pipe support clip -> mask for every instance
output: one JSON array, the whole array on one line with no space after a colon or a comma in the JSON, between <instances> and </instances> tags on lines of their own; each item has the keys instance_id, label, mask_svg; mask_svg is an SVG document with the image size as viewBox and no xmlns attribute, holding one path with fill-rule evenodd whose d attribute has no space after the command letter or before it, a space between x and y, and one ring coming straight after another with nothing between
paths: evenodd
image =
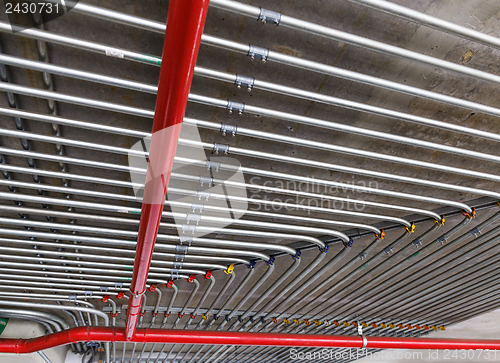
<instances>
[{"instance_id":1,"label":"pipe support clip","mask_svg":"<svg viewBox=\"0 0 500 363\"><path fill-rule=\"evenodd\" d=\"M260 11L259 15L258 20L259 21L265 24L266 23L271 23L277 26L280 24L281 18L281 13L261 8Z\"/></svg>"}]
</instances>

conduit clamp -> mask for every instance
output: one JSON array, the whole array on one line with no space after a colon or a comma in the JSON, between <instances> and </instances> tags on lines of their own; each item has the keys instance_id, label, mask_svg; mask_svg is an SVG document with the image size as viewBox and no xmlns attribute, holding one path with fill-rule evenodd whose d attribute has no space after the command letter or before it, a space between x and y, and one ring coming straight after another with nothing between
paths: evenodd
<instances>
[{"instance_id":1,"label":"conduit clamp","mask_svg":"<svg viewBox=\"0 0 500 363\"><path fill-rule=\"evenodd\" d=\"M311 323L309 320L305 319L304 320L304 324L306 325L310 325Z\"/></svg>"},{"instance_id":2,"label":"conduit clamp","mask_svg":"<svg viewBox=\"0 0 500 363\"><path fill-rule=\"evenodd\" d=\"M283 319L284 324L289 324L290 322L290 320L286 318Z\"/></svg>"},{"instance_id":3,"label":"conduit clamp","mask_svg":"<svg viewBox=\"0 0 500 363\"><path fill-rule=\"evenodd\" d=\"M168 289L169 288L173 287L174 283L174 282L171 278L166 285L165 283L165 285Z\"/></svg>"},{"instance_id":4,"label":"conduit clamp","mask_svg":"<svg viewBox=\"0 0 500 363\"><path fill-rule=\"evenodd\" d=\"M187 280L187 281L191 283L194 282L194 281L196 277L196 276L195 274L191 274Z\"/></svg>"},{"instance_id":5,"label":"conduit clamp","mask_svg":"<svg viewBox=\"0 0 500 363\"><path fill-rule=\"evenodd\" d=\"M106 292L110 289L106 286L101 286L100 289L101 292Z\"/></svg>"},{"instance_id":6,"label":"conduit clamp","mask_svg":"<svg viewBox=\"0 0 500 363\"><path fill-rule=\"evenodd\" d=\"M199 212L197 213L202 213L204 208L204 204L192 203L191 208L193 212L194 213Z\"/></svg>"},{"instance_id":7,"label":"conduit clamp","mask_svg":"<svg viewBox=\"0 0 500 363\"><path fill-rule=\"evenodd\" d=\"M383 250L389 257L393 252L393 251L391 247L389 246L383 249Z\"/></svg>"},{"instance_id":8,"label":"conduit clamp","mask_svg":"<svg viewBox=\"0 0 500 363\"><path fill-rule=\"evenodd\" d=\"M239 323L243 322L243 318L242 315L238 315L237 318L238 322L241 322Z\"/></svg>"},{"instance_id":9,"label":"conduit clamp","mask_svg":"<svg viewBox=\"0 0 500 363\"><path fill-rule=\"evenodd\" d=\"M260 321L262 325L263 324L265 323L265 319L262 315L262 317L260 317Z\"/></svg>"},{"instance_id":10,"label":"conduit clamp","mask_svg":"<svg viewBox=\"0 0 500 363\"><path fill-rule=\"evenodd\" d=\"M416 248L420 248L418 247L422 246L423 241L421 239L417 239L413 241L412 243Z\"/></svg>"},{"instance_id":11,"label":"conduit clamp","mask_svg":"<svg viewBox=\"0 0 500 363\"><path fill-rule=\"evenodd\" d=\"M236 77L235 84L237 87L238 88L246 87L249 92L251 91L254 85L255 79L256 78L244 76L237 74Z\"/></svg>"},{"instance_id":12,"label":"conduit clamp","mask_svg":"<svg viewBox=\"0 0 500 363\"><path fill-rule=\"evenodd\" d=\"M245 109L245 105L244 103L232 101L229 100L228 99L226 108L227 108L229 114L231 114L234 112L232 111L237 111L239 115L242 115Z\"/></svg>"},{"instance_id":13,"label":"conduit clamp","mask_svg":"<svg viewBox=\"0 0 500 363\"><path fill-rule=\"evenodd\" d=\"M190 319L194 320L196 318L197 314L192 314L191 312L190 317Z\"/></svg>"},{"instance_id":14,"label":"conduit clamp","mask_svg":"<svg viewBox=\"0 0 500 363\"><path fill-rule=\"evenodd\" d=\"M389 328L393 329L396 328L396 327L397 326L392 323L390 323L389 326Z\"/></svg>"},{"instance_id":15,"label":"conduit clamp","mask_svg":"<svg viewBox=\"0 0 500 363\"><path fill-rule=\"evenodd\" d=\"M251 323L255 323L253 322L255 321L253 316L250 316L249 318L249 322Z\"/></svg>"},{"instance_id":16,"label":"conduit clamp","mask_svg":"<svg viewBox=\"0 0 500 363\"><path fill-rule=\"evenodd\" d=\"M347 327L351 325L349 322L345 321L344 320L343 324L346 328Z\"/></svg>"},{"instance_id":17,"label":"conduit clamp","mask_svg":"<svg viewBox=\"0 0 500 363\"><path fill-rule=\"evenodd\" d=\"M255 58L259 58L262 62L266 62L268 58L269 54L269 50L267 49L251 45L249 47L248 55L253 61Z\"/></svg>"},{"instance_id":18,"label":"conduit clamp","mask_svg":"<svg viewBox=\"0 0 500 363\"><path fill-rule=\"evenodd\" d=\"M224 271L225 274L232 274L234 270L234 264L230 264L232 265L229 265L227 269L225 270Z\"/></svg>"},{"instance_id":19,"label":"conduit clamp","mask_svg":"<svg viewBox=\"0 0 500 363\"><path fill-rule=\"evenodd\" d=\"M173 269L178 270L182 268L183 266L183 261L174 261L173 264Z\"/></svg>"},{"instance_id":20,"label":"conduit clamp","mask_svg":"<svg viewBox=\"0 0 500 363\"><path fill-rule=\"evenodd\" d=\"M229 145L224 144L214 143L213 152L216 154L222 153L225 155L227 155L229 152Z\"/></svg>"},{"instance_id":21,"label":"conduit clamp","mask_svg":"<svg viewBox=\"0 0 500 363\"><path fill-rule=\"evenodd\" d=\"M314 322L316 326L320 326L321 324L322 323L318 320L315 320Z\"/></svg>"},{"instance_id":22,"label":"conduit clamp","mask_svg":"<svg viewBox=\"0 0 500 363\"><path fill-rule=\"evenodd\" d=\"M115 288L121 288L123 287L123 283L119 282L116 282L114 285Z\"/></svg>"},{"instance_id":23,"label":"conduit clamp","mask_svg":"<svg viewBox=\"0 0 500 363\"><path fill-rule=\"evenodd\" d=\"M375 233L375 237L378 239L384 239L385 235L385 233L384 229L381 229L380 232L380 234Z\"/></svg>"},{"instance_id":24,"label":"conduit clamp","mask_svg":"<svg viewBox=\"0 0 500 363\"><path fill-rule=\"evenodd\" d=\"M221 128L220 130L223 136L226 136L227 134L231 134L233 137L236 136L238 127L235 125L221 124Z\"/></svg>"},{"instance_id":25,"label":"conduit clamp","mask_svg":"<svg viewBox=\"0 0 500 363\"><path fill-rule=\"evenodd\" d=\"M202 317L203 320L207 320L209 316L207 313L207 315L203 314Z\"/></svg>"},{"instance_id":26,"label":"conduit clamp","mask_svg":"<svg viewBox=\"0 0 500 363\"><path fill-rule=\"evenodd\" d=\"M386 324L382 323L380 325L381 328L387 328L388 326Z\"/></svg>"},{"instance_id":27,"label":"conduit clamp","mask_svg":"<svg viewBox=\"0 0 500 363\"><path fill-rule=\"evenodd\" d=\"M191 224L192 222L196 225L199 225L199 223L201 220L201 215L199 214L188 213L186 216L186 222L187 224Z\"/></svg>"},{"instance_id":28,"label":"conduit clamp","mask_svg":"<svg viewBox=\"0 0 500 363\"><path fill-rule=\"evenodd\" d=\"M212 276L212 271L207 271L205 275L204 276L205 279L210 279Z\"/></svg>"},{"instance_id":29,"label":"conduit clamp","mask_svg":"<svg viewBox=\"0 0 500 363\"><path fill-rule=\"evenodd\" d=\"M217 321L218 320L220 316L216 314L215 316L214 314L214 321Z\"/></svg>"},{"instance_id":30,"label":"conduit clamp","mask_svg":"<svg viewBox=\"0 0 500 363\"><path fill-rule=\"evenodd\" d=\"M329 249L329 245L325 244L325 246L322 250L320 247L320 251L324 253L327 253Z\"/></svg>"},{"instance_id":31,"label":"conduit clamp","mask_svg":"<svg viewBox=\"0 0 500 363\"><path fill-rule=\"evenodd\" d=\"M378 326L379 325L374 322L372 322L371 325L373 328L377 328Z\"/></svg>"},{"instance_id":32,"label":"conduit clamp","mask_svg":"<svg viewBox=\"0 0 500 363\"><path fill-rule=\"evenodd\" d=\"M193 235L196 231L196 225L183 224L182 227L182 232L184 233L191 232Z\"/></svg>"},{"instance_id":33,"label":"conduit clamp","mask_svg":"<svg viewBox=\"0 0 500 363\"><path fill-rule=\"evenodd\" d=\"M472 229L468 232L475 237L477 237L481 235L482 233L480 229L476 227Z\"/></svg>"},{"instance_id":34,"label":"conduit clamp","mask_svg":"<svg viewBox=\"0 0 500 363\"><path fill-rule=\"evenodd\" d=\"M77 295L71 294L73 295L69 295L68 298L69 301L76 301L77 299Z\"/></svg>"},{"instance_id":35,"label":"conduit clamp","mask_svg":"<svg viewBox=\"0 0 500 363\"><path fill-rule=\"evenodd\" d=\"M164 317L167 318L171 315L171 312L164 312Z\"/></svg>"},{"instance_id":36,"label":"conduit clamp","mask_svg":"<svg viewBox=\"0 0 500 363\"><path fill-rule=\"evenodd\" d=\"M296 253L294 256L291 257L296 260L299 259L300 259L301 253L300 249L299 251L298 249Z\"/></svg>"},{"instance_id":37,"label":"conduit clamp","mask_svg":"<svg viewBox=\"0 0 500 363\"><path fill-rule=\"evenodd\" d=\"M265 262L271 266L273 265L275 261L275 257L272 257L268 260L270 261ZM253 261L251 262L256 262L254 261Z\"/></svg>"},{"instance_id":38,"label":"conduit clamp","mask_svg":"<svg viewBox=\"0 0 500 363\"><path fill-rule=\"evenodd\" d=\"M109 301L109 295L104 295L102 299L101 298L101 302L105 303Z\"/></svg>"},{"instance_id":39,"label":"conduit clamp","mask_svg":"<svg viewBox=\"0 0 500 363\"><path fill-rule=\"evenodd\" d=\"M404 327L400 322L397 326L398 328L403 329Z\"/></svg>"},{"instance_id":40,"label":"conduit clamp","mask_svg":"<svg viewBox=\"0 0 500 363\"><path fill-rule=\"evenodd\" d=\"M180 279L180 273L179 275L180 271L177 269L171 269L170 272L172 281L173 280Z\"/></svg>"},{"instance_id":41,"label":"conduit clamp","mask_svg":"<svg viewBox=\"0 0 500 363\"><path fill-rule=\"evenodd\" d=\"M445 221L445 216L443 215L440 220L434 220L434 223L438 225L442 225L440 226L444 225L446 220Z\"/></svg>"},{"instance_id":42,"label":"conduit clamp","mask_svg":"<svg viewBox=\"0 0 500 363\"><path fill-rule=\"evenodd\" d=\"M211 177L200 176L199 180L200 184L200 186L204 186L205 184L209 187L213 186L214 184L214 179ZM215 146L214 147L215 149Z\"/></svg>"},{"instance_id":43,"label":"conduit clamp","mask_svg":"<svg viewBox=\"0 0 500 363\"><path fill-rule=\"evenodd\" d=\"M416 326L415 324L415 328L418 330L422 329L421 328L421 326L417 324Z\"/></svg>"},{"instance_id":44,"label":"conduit clamp","mask_svg":"<svg viewBox=\"0 0 500 363\"><path fill-rule=\"evenodd\" d=\"M281 13L266 9L260 8L260 12L259 14L258 21L259 21L265 24L266 22L272 23L277 26L280 24L281 18Z\"/></svg>"},{"instance_id":45,"label":"conduit clamp","mask_svg":"<svg viewBox=\"0 0 500 363\"><path fill-rule=\"evenodd\" d=\"M410 227L405 227L405 229L409 234L410 232L410 234L415 232L415 228L416 228L415 224L412 222Z\"/></svg>"},{"instance_id":46,"label":"conduit clamp","mask_svg":"<svg viewBox=\"0 0 500 363\"><path fill-rule=\"evenodd\" d=\"M328 320L325 320L321 323L324 324L326 326L330 326L331 324Z\"/></svg>"},{"instance_id":47,"label":"conduit clamp","mask_svg":"<svg viewBox=\"0 0 500 363\"><path fill-rule=\"evenodd\" d=\"M437 240L437 242L438 242L442 245L446 242L446 238L444 236L440 236Z\"/></svg>"},{"instance_id":48,"label":"conduit clamp","mask_svg":"<svg viewBox=\"0 0 500 363\"><path fill-rule=\"evenodd\" d=\"M145 311L142 311L138 314L142 317L145 315Z\"/></svg>"},{"instance_id":49,"label":"conduit clamp","mask_svg":"<svg viewBox=\"0 0 500 363\"><path fill-rule=\"evenodd\" d=\"M443 331L447 329L446 328L445 326L440 326L439 329Z\"/></svg>"},{"instance_id":50,"label":"conduit clamp","mask_svg":"<svg viewBox=\"0 0 500 363\"><path fill-rule=\"evenodd\" d=\"M296 319L294 319L294 323L297 325L298 325L302 322L300 320Z\"/></svg>"},{"instance_id":51,"label":"conduit clamp","mask_svg":"<svg viewBox=\"0 0 500 363\"><path fill-rule=\"evenodd\" d=\"M158 284L154 283L153 284L152 283L148 289L149 292L153 292L156 291L157 287L157 285Z\"/></svg>"},{"instance_id":52,"label":"conduit clamp","mask_svg":"<svg viewBox=\"0 0 500 363\"><path fill-rule=\"evenodd\" d=\"M361 323L362 327L368 328L370 326L365 322L363 322Z\"/></svg>"},{"instance_id":53,"label":"conduit clamp","mask_svg":"<svg viewBox=\"0 0 500 363\"><path fill-rule=\"evenodd\" d=\"M253 260L250 262L251 263L247 265L247 268L252 269L254 269L256 264L256 262L257 261Z\"/></svg>"},{"instance_id":54,"label":"conduit clamp","mask_svg":"<svg viewBox=\"0 0 500 363\"><path fill-rule=\"evenodd\" d=\"M116 298L120 300L124 298L124 294L125 295L123 291L120 291L116 296Z\"/></svg>"},{"instance_id":55,"label":"conduit clamp","mask_svg":"<svg viewBox=\"0 0 500 363\"><path fill-rule=\"evenodd\" d=\"M341 325L337 320L334 320L333 322L336 327L337 325L337 327Z\"/></svg>"},{"instance_id":56,"label":"conduit clamp","mask_svg":"<svg viewBox=\"0 0 500 363\"><path fill-rule=\"evenodd\" d=\"M186 242L187 244L187 246L192 246L191 245L193 241L193 237L180 236L179 239L179 240L181 247L183 243ZM181 252L183 250L181 249L177 252ZM186 250L186 254L187 252L187 248ZM177 251L177 249L175 250Z\"/></svg>"},{"instance_id":57,"label":"conduit clamp","mask_svg":"<svg viewBox=\"0 0 500 363\"><path fill-rule=\"evenodd\" d=\"M208 201L210 197L210 193L209 192L199 191L198 190L197 196L199 200L205 199L203 200ZM213 179L212 180L213 182Z\"/></svg>"},{"instance_id":58,"label":"conduit clamp","mask_svg":"<svg viewBox=\"0 0 500 363\"><path fill-rule=\"evenodd\" d=\"M362 337L363 343L361 349L365 349L367 346L367 339L365 335L363 333L363 326L358 321L357 326L357 331L359 336Z\"/></svg>"},{"instance_id":59,"label":"conduit clamp","mask_svg":"<svg viewBox=\"0 0 500 363\"><path fill-rule=\"evenodd\" d=\"M206 162L206 166L208 170L214 170L218 172L220 170L221 164L222 163L218 162L207 160Z\"/></svg>"},{"instance_id":60,"label":"conduit clamp","mask_svg":"<svg viewBox=\"0 0 500 363\"><path fill-rule=\"evenodd\" d=\"M226 322L229 322L231 318L229 315L225 315L225 318Z\"/></svg>"},{"instance_id":61,"label":"conduit clamp","mask_svg":"<svg viewBox=\"0 0 500 363\"><path fill-rule=\"evenodd\" d=\"M413 326L411 324L407 324L406 327L408 329L413 329Z\"/></svg>"},{"instance_id":62,"label":"conduit clamp","mask_svg":"<svg viewBox=\"0 0 500 363\"><path fill-rule=\"evenodd\" d=\"M180 314L182 313L178 313L178 318L181 319L184 317L185 313Z\"/></svg>"},{"instance_id":63,"label":"conduit clamp","mask_svg":"<svg viewBox=\"0 0 500 363\"><path fill-rule=\"evenodd\" d=\"M114 318L116 318L117 317L119 313L118 312L112 313L114 312L110 312L110 316Z\"/></svg>"},{"instance_id":64,"label":"conduit clamp","mask_svg":"<svg viewBox=\"0 0 500 363\"><path fill-rule=\"evenodd\" d=\"M470 213L463 210L462 209L462 214L469 219L475 219L476 215L476 209L474 208L472 208L472 212Z\"/></svg>"},{"instance_id":65,"label":"conduit clamp","mask_svg":"<svg viewBox=\"0 0 500 363\"><path fill-rule=\"evenodd\" d=\"M153 312L155 311L151 312L152 316L152 317L156 318L157 317L159 313L157 312Z\"/></svg>"},{"instance_id":66,"label":"conduit clamp","mask_svg":"<svg viewBox=\"0 0 500 363\"><path fill-rule=\"evenodd\" d=\"M362 262L365 258L366 260L366 254L367 253L363 252L359 254L358 255L358 256Z\"/></svg>"}]
</instances>

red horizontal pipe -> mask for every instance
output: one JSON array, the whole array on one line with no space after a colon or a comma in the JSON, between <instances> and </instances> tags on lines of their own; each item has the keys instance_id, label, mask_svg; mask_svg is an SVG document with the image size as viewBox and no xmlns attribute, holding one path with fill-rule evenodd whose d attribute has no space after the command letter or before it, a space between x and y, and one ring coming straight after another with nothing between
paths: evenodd
<instances>
[{"instance_id":1,"label":"red horizontal pipe","mask_svg":"<svg viewBox=\"0 0 500 363\"><path fill-rule=\"evenodd\" d=\"M128 341L140 343L168 343L222 345L241 345L307 347L327 347L362 348L362 338L357 336L340 336L318 335L258 333L201 331L154 329L137 329L132 339L126 340L125 330L117 328L79 327L32 339L0 339L0 353L30 353L71 343L91 341L104 341L117 342ZM471 340L420 338L372 337L367 337L367 348L421 349L479 349L500 350L500 340Z\"/></svg>"},{"instance_id":2,"label":"red horizontal pipe","mask_svg":"<svg viewBox=\"0 0 500 363\"><path fill-rule=\"evenodd\" d=\"M130 292L131 290L127 313L126 336L129 340L134 335L150 265L166 195L188 97L208 7L209 0L170 0L167 18L167 23L160 72L147 171L136 250L136 254Z\"/></svg>"}]
</instances>

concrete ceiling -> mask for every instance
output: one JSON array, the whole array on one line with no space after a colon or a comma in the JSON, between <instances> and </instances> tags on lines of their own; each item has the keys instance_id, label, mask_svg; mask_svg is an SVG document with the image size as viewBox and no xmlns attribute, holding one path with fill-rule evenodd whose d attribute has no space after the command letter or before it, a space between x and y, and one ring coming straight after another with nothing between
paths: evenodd
<instances>
[{"instance_id":1,"label":"concrete ceiling","mask_svg":"<svg viewBox=\"0 0 500 363\"><path fill-rule=\"evenodd\" d=\"M339 261L316 280L314 271L303 281L314 281L284 305L268 310L268 321L277 312L294 318L317 306L312 316L322 315L325 320L354 321L448 326L498 308L496 284L489 288L470 285L464 293L457 289L419 300L419 308L400 309L398 293L391 287L404 280L407 286L399 286L400 295L422 297L422 291L450 277L449 284L471 283L469 271L484 274L497 262L497 220L480 231L487 236L480 240L468 232L499 212L495 199L485 195L415 184L301 165L298 159L311 160L499 193L496 181L439 171L239 135L234 136L199 128L202 141L295 158L294 163L230 154L245 167L311 178L459 202L477 207L477 217L443 244L435 241L464 220L460 209L443 203L403 199L390 195L377 195L296 182L286 184L282 179L245 173L245 183L292 189L345 198L430 210L446 217L446 225L427 235L418 247L420 236L434 226L432 218L418 214L363 205L354 211L403 218L416 224L416 232L393 247L392 256L382 251L408 232L392 221L364 217L338 216L316 210L306 212L294 209L260 211L370 225L386 230L386 239L378 240L367 230L341 226L335 228L307 220L291 223L280 218L245 215L243 219L338 230L353 238L354 244L344 256L341 240L323 233L300 233L331 243L327 257L316 267L317 271L338 257ZM496 108L499 88L497 84L281 26L263 25L249 17L210 7L204 34L271 49L275 52L386 79ZM249 4L274 10L284 14L494 74L499 74L499 50L346 1L244 0ZM375 106L498 134L500 129L497 117L275 62L251 61L246 55L202 44L197 66ZM192 93L342 124L498 156L498 145L495 141L256 89L250 92L233 84L198 76L193 77ZM333 145L498 175L498 163L334 130L248 112L228 114L227 109L188 102L187 117ZM75 10L44 25L48 32L160 57L164 35L80 14ZM56 43L47 42L51 64L156 85L160 67L119 59ZM423 0L416 2L399 0L394 2L496 36L500 31L500 2L483 0ZM76 234L134 241L134 237L118 237L107 234L108 228L137 232L137 216L75 207L70 211L56 203L43 210L41 203L25 201L22 206L47 213L24 212L28 226L30 221L46 222L52 211L67 213L53 218L53 223L100 228L97 232ZM153 111L155 95L58 75L52 75L55 92ZM273 287L259 308L272 299L280 289L293 284L302 269L317 258L318 250L309 243L280 237L236 237L219 231L207 237L282 244L302 249L301 266L277 288L272 284L293 263L291 257L277 253L274 274L239 308L243 312ZM64 118L146 132L151 131L152 119L57 101L57 114ZM157 0L89 0L85 3L165 23L169 1ZM59 134L63 138L129 149L139 138L62 125ZM21 34L0 33L2 53L38 61L36 42ZM126 166L128 156L65 145L63 156ZM129 182L129 173L68 163L64 166L67 173ZM14 181L32 183L32 188L17 188L17 193L38 196L27 158L5 154L6 163L27 169L11 174ZM70 180L70 188L134 197L132 188L99 184L83 180ZM44 90L41 72L8 66L13 83ZM229 300L225 315L237 306L240 296L231 299L249 270L244 264L236 264L234 282L215 307L219 309ZM68 200L140 208L140 202L70 193ZM216 283L191 327L201 321L201 313L208 308L222 289L228 275L221 270L213 270ZM47 100L18 94L19 109L47 114ZM15 226L4 221L0 233L5 238L16 239L6 229L71 234L71 229ZM192 291L192 284L180 279L173 312L181 311ZM54 136L51 124L25 118L24 130L41 135ZM248 198L290 202L290 195L246 189ZM332 205L324 200L293 197L293 203L349 210L349 205ZM419 336L428 331L376 328L372 334ZM55 156L54 143L31 141L31 151ZM0 246L27 249L18 255L30 256L36 241L55 241L36 237L32 245L3 241ZM128 218L130 223L95 221L71 213ZM19 138L0 136L0 147L23 151ZM260 260L252 273L257 277L241 291L241 296L264 274L268 266ZM36 169L58 172L61 166L56 162L36 159ZM193 310L210 283L200 276L200 290L187 308ZM118 300L117 326L124 325L126 302ZM0 116L1 129L17 130L12 117ZM19 210L3 208L1 216L20 221ZM41 177L41 184L62 187L61 178ZM165 311L172 293L165 289L160 305ZM352 325L332 331L341 334L356 334ZM44 196L65 199L68 193L48 191ZM157 295L147 293L147 309L152 309ZM59 251L53 247L37 247L42 250L37 257L51 257L43 251ZM93 299L96 309L109 309L109 304ZM161 227L161 233L177 235L176 228ZM356 257L375 243L364 261ZM117 252L102 250L101 255L117 257ZM6 98L2 97L0 107L10 108ZM152 321L148 313L142 324L147 327ZM255 228L236 225L230 227L251 231ZM13 206L12 200L4 199L1 206ZM0 185L0 192L9 192L8 184ZM260 248L260 252L274 255L276 251ZM386 300L379 294L384 291L392 292ZM356 295L365 286L372 286L371 290ZM172 327L176 319L170 318L165 327ZM317 287L333 274L334 280ZM4 255L0 261L17 261ZM344 269L340 268L350 261L356 261ZM36 291L29 287L20 294ZM493 262L481 265L490 256ZM336 284L326 296L321 294ZM296 303L297 311L288 311ZM454 243L456 237L468 236ZM124 245L122 250L134 250Z\"/></svg>"}]
</instances>

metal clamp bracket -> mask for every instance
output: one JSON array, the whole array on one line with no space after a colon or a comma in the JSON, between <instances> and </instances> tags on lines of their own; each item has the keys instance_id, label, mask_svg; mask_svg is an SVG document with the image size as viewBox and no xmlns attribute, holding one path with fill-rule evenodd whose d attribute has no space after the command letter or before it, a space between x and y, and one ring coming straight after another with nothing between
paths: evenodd
<instances>
[{"instance_id":1,"label":"metal clamp bracket","mask_svg":"<svg viewBox=\"0 0 500 363\"><path fill-rule=\"evenodd\" d=\"M236 77L235 84L237 87L238 88L246 87L249 92L251 91L253 87L255 82L255 78L251 77L250 77L239 75L237 73Z\"/></svg>"},{"instance_id":2,"label":"metal clamp bracket","mask_svg":"<svg viewBox=\"0 0 500 363\"><path fill-rule=\"evenodd\" d=\"M387 255L391 255L393 252L392 248L388 247L387 247L383 250Z\"/></svg>"},{"instance_id":3,"label":"metal clamp bracket","mask_svg":"<svg viewBox=\"0 0 500 363\"><path fill-rule=\"evenodd\" d=\"M173 280L180 279L179 270L174 268L170 270L171 280Z\"/></svg>"},{"instance_id":4,"label":"metal clamp bracket","mask_svg":"<svg viewBox=\"0 0 500 363\"><path fill-rule=\"evenodd\" d=\"M119 282L117 283L115 283L114 286L116 288L122 288L123 287L123 283Z\"/></svg>"},{"instance_id":5,"label":"metal clamp bracket","mask_svg":"<svg viewBox=\"0 0 500 363\"><path fill-rule=\"evenodd\" d=\"M72 294L74 295L69 295L68 298L69 301L76 301L77 299L77 295L76 295Z\"/></svg>"},{"instance_id":6,"label":"metal clamp bracket","mask_svg":"<svg viewBox=\"0 0 500 363\"><path fill-rule=\"evenodd\" d=\"M227 108L230 115L231 113L232 115L233 111L237 111L239 115L243 115L241 114L243 113L245 108L245 104L244 103L236 102L228 100L226 108Z\"/></svg>"},{"instance_id":7,"label":"metal clamp bracket","mask_svg":"<svg viewBox=\"0 0 500 363\"><path fill-rule=\"evenodd\" d=\"M472 229L468 232L475 237L481 236L482 232L479 228L476 227Z\"/></svg>"},{"instance_id":8,"label":"metal clamp bracket","mask_svg":"<svg viewBox=\"0 0 500 363\"><path fill-rule=\"evenodd\" d=\"M180 236L179 238L179 242L180 242L179 248L183 248L181 247L183 243L187 243L188 246L191 246L193 241L193 237ZM177 252L177 248L176 246L176 250ZM186 248L187 250L187 245Z\"/></svg>"},{"instance_id":9,"label":"metal clamp bracket","mask_svg":"<svg viewBox=\"0 0 500 363\"><path fill-rule=\"evenodd\" d=\"M362 325L358 320L357 325L357 329L358 335L362 337L363 343L361 349L365 349L367 346L367 339L365 335L363 333L363 329Z\"/></svg>"},{"instance_id":10,"label":"metal clamp bracket","mask_svg":"<svg viewBox=\"0 0 500 363\"><path fill-rule=\"evenodd\" d=\"M214 185L214 179L212 177L200 176L200 177L199 181L201 186L205 186L203 185L206 184L210 187Z\"/></svg>"},{"instance_id":11,"label":"metal clamp bracket","mask_svg":"<svg viewBox=\"0 0 500 363\"><path fill-rule=\"evenodd\" d=\"M204 206L205 205L201 204L192 203L191 207L192 211L196 213L196 212L201 213L203 212Z\"/></svg>"},{"instance_id":12,"label":"metal clamp bracket","mask_svg":"<svg viewBox=\"0 0 500 363\"><path fill-rule=\"evenodd\" d=\"M221 166L221 164L220 162L216 162L207 160L206 165L206 166L208 170L212 170L219 171Z\"/></svg>"},{"instance_id":13,"label":"metal clamp bracket","mask_svg":"<svg viewBox=\"0 0 500 363\"><path fill-rule=\"evenodd\" d=\"M237 131L237 127L238 126L234 125L221 124L221 128L220 130L223 136L227 136L225 135L229 133L233 136L236 136Z\"/></svg>"},{"instance_id":14,"label":"metal clamp bracket","mask_svg":"<svg viewBox=\"0 0 500 363\"><path fill-rule=\"evenodd\" d=\"M183 233L190 232L193 234L196 232L196 225L183 224L182 227L182 231Z\"/></svg>"},{"instance_id":15,"label":"metal clamp bracket","mask_svg":"<svg viewBox=\"0 0 500 363\"><path fill-rule=\"evenodd\" d=\"M229 145L222 144L216 143L214 143L214 145L213 150L215 154L216 154L222 153L226 155L229 153Z\"/></svg>"},{"instance_id":16,"label":"metal clamp bracket","mask_svg":"<svg viewBox=\"0 0 500 363\"><path fill-rule=\"evenodd\" d=\"M197 226L201 220L201 215L199 214L193 214L189 213L191 214L187 214L186 218L186 222L188 225L192 223L190 222L194 222Z\"/></svg>"},{"instance_id":17,"label":"metal clamp bracket","mask_svg":"<svg viewBox=\"0 0 500 363\"><path fill-rule=\"evenodd\" d=\"M177 270L182 268L183 264L183 262L181 261L177 261L173 262L173 269Z\"/></svg>"},{"instance_id":18,"label":"metal clamp bracket","mask_svg":"<svg viewBox=\"0 0 500 363\"><path fill-rule=\"evenodd\" d=\"M259 18L258 16L258 21L260 21L263 23L268 23L266 22L272 23L277 26L280 24L281 18L281 13L261 8L260 11Z\"/></svg>"},{"instance_id":19,"label":"metal clamp bracket","mask_svg":"<svg viewBox=\"0 0 500 363\"><path fill-rule=\"evenodd\" d=\"M174 259L175 257L175 262L183 262L185 258L185 254L175 254ZM176 267L175 265L174 263L174 267ZM182 267L181 265L180 267Z\"/></svg>"},{"instance_id":20,"label":"metal clamp bracket","mask_svg":"<svg viewBox=\"0 0 500 363\"><path fill-rule=\"evenodd\" d=\"M438 242L441 244L444 244L446 242L446 238L443 236L442 236L438 238L437 241Z\"/></svg>"},{"instance_id":21,"label":"metal clamp bracket","mask_svg":"<svg viewBox=\"0 0 500 363\"><path fill-rule=\"evenodd\" d=\"M361 260L367 259L365 258L367 257L365 252L363 252L358 255L358 256L360 259Z\"/></svg>"},{"instance_id":22,"label":"metal clamp bracket","mask_svg":"<svg viewBox=\"0 0 500 363\"><path fill-rule=\"evenodd\" d=\"M210 197L210 193L208 192L199 191L197 194L198 199L200 200L205 199L203 200L208 201ZM213 180L212 178L212 182L213 184ZM200 182L201 184L201 179Z\"/></svg>"},{"instance_id":23,"label":"metal clamp bracket","mask_svg":"<svg viewBox=\"0 0 500 363\"><path fill-rule=\"evenodd\" d=\"M176 251L175 258L176 261L183 261L188 251L189 246L177 245L176 244L175 251Z\"/></svg>"},{"instance_id":24,"label":"metal clamp bracket","mask_svg":"<svg viewBox=\"0 0 500 363\"><path fill-rule=\"evenodd\" d=\"M412 243L416 248L420 248L418 247L422 246L422 242L424 242L420 239L417 239L413 241Z\"/></svg>"},{"instance_id":25,"label":"metal clamp bracket","mask_svg":"<svg viewBox=\"0 0 500 363\"><path fill-rule=\"evenodd\" d=\"M109 289L109 287L105 286L101 286L100 289L101 292L107 292Z\"/></svg>"},{"instance_id":26,"label":"metal clamp bracket","mask_svg":"<svg viewBox=\"0 0 500 363\"><path fill-rule=\"evenodd\" d=\"M268 58L269 54L269 50L268 49L250 45L249 48L248 55L253 61L255 58L259 58L262 62L266 62Z\"/></svg>"}]
</instances>

